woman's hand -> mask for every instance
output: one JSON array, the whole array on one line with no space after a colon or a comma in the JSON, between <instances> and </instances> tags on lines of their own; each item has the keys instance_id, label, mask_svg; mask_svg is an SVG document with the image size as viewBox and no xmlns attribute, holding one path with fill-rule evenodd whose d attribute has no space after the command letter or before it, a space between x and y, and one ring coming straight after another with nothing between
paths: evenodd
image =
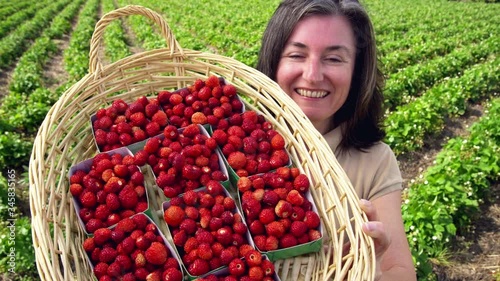
<instances>
[{"instance_id":1,"label":"woman's hand","mask_svg":"<svg viewBox=\"0 0 500 281\"><path fill-rule=\"evenodd\" d=\"M380 280L382 275L381 268L381 258L388 248L391 242L389 234L385 231L384 226L382 222L378 221L377 210L370 201L361 198L360 203L360 208L364 211L368 218L369 222L364 223L363 227L363 231L369 236L373 238L374 242L376 258L376 268L375 281Z\"/></svg>"},{"instance_id":2,"label":"woman's hand","mask_svg":"<svg viewBox=\"0 0 500 281\"><path fill-rule=\"evenodd\" d=\"M375 281L398 281L402 280L409 281L416 281L416 274L407 240L401 213L401 192L397 192L392 192L377 198L371 201L364 200L360 200L360 206L367 216L369 221L364 224L362 228L365 233L373 239L374 243L376 258Z\"/></svg>"}]
</instances>

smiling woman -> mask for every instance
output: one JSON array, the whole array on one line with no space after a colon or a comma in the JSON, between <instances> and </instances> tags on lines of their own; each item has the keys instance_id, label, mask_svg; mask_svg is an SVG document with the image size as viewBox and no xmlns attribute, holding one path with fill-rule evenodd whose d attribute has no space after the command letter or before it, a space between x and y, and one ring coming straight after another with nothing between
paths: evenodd
<instances>
[{"instance_id":1,"label":"smiling woman","mask_svg":"<svg viewBox=\"0 0 500 281\"><path fill-rule=\"evenodd\" d=\"M381 86L383 78L377 64L376 50L373 27L365 10L357 1L307 0L284 0L277 8L264 33L257 68L279 84L282 90L292 98L310 120L318 132L325 137L340 164L347 174L359 198L361 198L360 207L366 214L370 222L365 223L363 230L373 239L377 256L376 273L376 280L415 280L416 276L403 224L401 212L401 200L402 180L399 168L394 154L388 145L382 142L385 135L381 125L383 116L382 112L383 100Z\"/></svg>"}]
</instances>

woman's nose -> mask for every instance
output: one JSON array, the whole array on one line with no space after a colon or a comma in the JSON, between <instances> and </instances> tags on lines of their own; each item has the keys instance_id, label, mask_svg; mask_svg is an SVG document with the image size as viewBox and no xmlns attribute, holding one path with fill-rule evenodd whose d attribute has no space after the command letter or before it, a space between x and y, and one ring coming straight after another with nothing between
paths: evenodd
<instances>
[{"instance_id":1,"label":"woman's nose","mask_svg":"<svg viewBox=\"0 0 500 281\"><path fill-rule=\"evenodd\" d=\"M323 78L322 68L320 63L319 60L313 59L311 59L305 64L303 73L303 77L306 81L311 82L317 82L322 80Z\"/></svg>"}]
</instances>

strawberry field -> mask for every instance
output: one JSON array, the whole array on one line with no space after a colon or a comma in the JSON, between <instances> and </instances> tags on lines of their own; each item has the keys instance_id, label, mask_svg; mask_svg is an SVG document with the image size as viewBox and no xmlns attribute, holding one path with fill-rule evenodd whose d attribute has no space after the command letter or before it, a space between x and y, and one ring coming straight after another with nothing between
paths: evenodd
<instances>
[{"instance_id":1,"label":"strawberry field","mask_svg":"<svg viewBox=\"0 0 500 281\"><path fill-rule=\"evenodd\" d=\"M499 200L500 158L500 105L499 88L500 70L498 25L500 21L500 7L499 3L417 0L364 0L374 22L381 61L386 78L385 94L387 142L397 155L404 178L403 217L419 280L500 280L500 249L482 241L496 241L500 227ZM0 0L0 166L2 170L0 177L0 276L5 280L38 280L31 234L28 169L33 140L40 125L59 96L88 73L90 40L96 23L104 13L131 4L146 6L163 15L182 47L232 57L250 66L255 66L261 37L267 22L279 1L275 0L235 1L225 0L189 1L135 0L22 0L14 1ZM107 64L139 52L165 47L165 41L158 29L149 19L139 16L131 16L108 25L103 37L102 61ZM480 267L477 258L464 259L460 252L475 245L475 254L483 254ZM494 217L484 222L488 227L477 225L476 221L486 214ZM471 270L458 272L452 269L466 266Z\"/></svg>"}]
</instances>

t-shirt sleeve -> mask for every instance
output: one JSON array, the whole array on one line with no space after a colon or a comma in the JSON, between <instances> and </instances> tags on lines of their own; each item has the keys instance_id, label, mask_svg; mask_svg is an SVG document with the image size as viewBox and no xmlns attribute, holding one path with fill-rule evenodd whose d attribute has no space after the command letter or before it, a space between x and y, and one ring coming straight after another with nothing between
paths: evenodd
<instances>
[{"instance_id":1,"label":"t-shirt sleeve","mask_svg":"<svg viewBox=\"0 0 500 281\"><path fill-rule=\"evenodd\" d=\"M402 178L396 157L388 145L384 143L380 143L374 147L376 152L371 154L379 159L376 160L372 162L377 166L372 167L374 170L371 187L364 191L368 194L366 194L366 199L372 200L394 191L398 190L402 190Z\"/></svg>"}]
</instances>

